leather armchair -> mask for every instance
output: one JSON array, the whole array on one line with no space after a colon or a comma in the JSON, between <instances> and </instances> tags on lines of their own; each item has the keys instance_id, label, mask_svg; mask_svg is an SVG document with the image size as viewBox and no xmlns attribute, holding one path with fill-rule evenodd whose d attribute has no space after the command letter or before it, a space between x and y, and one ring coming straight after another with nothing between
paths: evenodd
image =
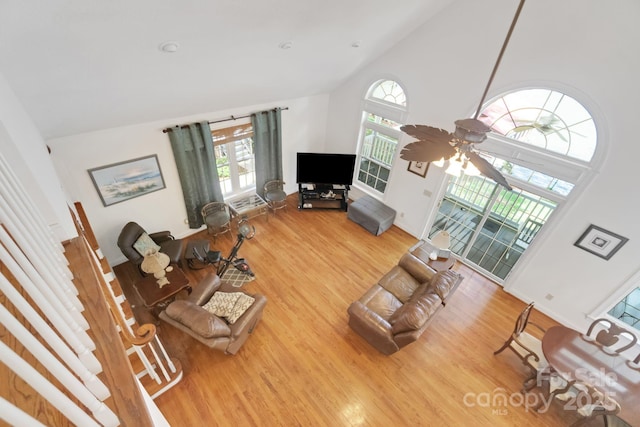
<instances>
[{"instance_id":1,"label":"leather armchair","mask_svg":"<svg viewBox=\"0 0 640 427\"><path fill-rule=\"evenodd\" d=\"M195 287L192 293L185 299L175 301L170 304L159 315L160 319L184 332L211 348L222 351L228 354L235 354L242 346L253 332L262 317L263 310L267 301L266 297L260 294L250 294L255 300L248 309L233 323L229 323L225 318L216 316L208 311L203 307L211 298L216 291L227 292L242 292L228 284L221 284L220 277L210 272Z\"/></svg>"},{"instance_id":2,"label":"leather armchair","mask_svg":"<svg viewBox=\"0 0 640 427\"><path fill-rule=\"evenodd\" d=\"M138 267L138 271L142 273L140 266L144 258L134 247L134 245L141 235L146 232L141 226L134 222L129 222L123 228L117 240L117 245L128 260ZM159 231L161 232L148 233L149 237L160 247L160 251L169 256L170 262L182 267L182 259L185 247L184 240L174 238L169 231Z\"/></svg>"}]
</instances>

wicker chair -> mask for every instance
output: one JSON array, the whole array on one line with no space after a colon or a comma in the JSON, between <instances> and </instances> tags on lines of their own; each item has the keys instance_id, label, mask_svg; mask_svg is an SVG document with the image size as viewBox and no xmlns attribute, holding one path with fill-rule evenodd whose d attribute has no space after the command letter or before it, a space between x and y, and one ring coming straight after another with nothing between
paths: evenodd
<instances>
[{"instance_id":1,"label":"wicker chair","mask_svg":"<svg viewBox=\"0 0 640 427\"><path fill-rule=\"evenodd\" d=\"M284 190L285 181L279 180L273 180L265 183L264 188L264 198L267 203L269 207L275 214L277 210L282 208L286 208L286 194Z\"/></svg>"},{"instance_id":2,"label":"wicker chair","mask_svg":"<svg viewBox=\"0 0 640 427\"><path fill-rule=\"evenodd\" d=\"M223 202L210 202L202 207L201 212L204 223L206 224L208 233L214 235L214 242L218 235L230 231L231 220L231 216L229 208L227 204Z\"/></svg>"}]
</instances>

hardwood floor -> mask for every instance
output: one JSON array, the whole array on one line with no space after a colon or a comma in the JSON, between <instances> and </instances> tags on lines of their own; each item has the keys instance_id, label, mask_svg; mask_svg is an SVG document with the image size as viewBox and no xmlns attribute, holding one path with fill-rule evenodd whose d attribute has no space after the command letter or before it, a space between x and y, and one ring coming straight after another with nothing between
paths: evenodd
<instances>
[{"instance_id":1,"label":"hardwood floor","mask_svg":"<svg viewBox=\"0 0 640 427\"><path fill-rule=\"evenodd\" d=\"M460 288L419 340L391 356L381 355L348 327L347 307L394 265L416 239L395 226L377 237L347 219L346 213L337 211L297 211L297 200L295 195L288 197L288 208L252 221L258 230L254 239L245 242L240 251L256 274L256 279L245 286L246 291L264 294L268 299L263 320L238 354L230 356L212 350L168 325L159 323L159 333L170 355L179 359L184 369L184 378L180 383L156 399L156 403L172 426L218 425L225 426L558 426L571 424L577 418L554 403L546 413L537 413L525 405L520 391L526 372L518 358L508 350L496 356L492 355L512 331L515 319L525 304L470 269L458 263L454 268L466 276ZM136 275L130 265L124 264L113 268L125 289ZM234 243L234 235L219 236L214 247L226 253ZM538 312L534 312L531 319L547 328L556 323ZM188 270L187 274L194 283L205 274L205 270ZM190 238L208 238L205 231ZM137 316L149 316L137 309Z\"/></svg>"}]
</instances>

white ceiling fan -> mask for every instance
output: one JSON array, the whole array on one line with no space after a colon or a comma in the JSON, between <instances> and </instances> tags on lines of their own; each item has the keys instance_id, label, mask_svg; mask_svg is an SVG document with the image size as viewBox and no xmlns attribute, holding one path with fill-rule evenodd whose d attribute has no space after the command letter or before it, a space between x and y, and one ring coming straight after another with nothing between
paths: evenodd
<instances>
[{"instance_id":1,"label":"white ceiling fan","mask_svg":"<svg viewBox=\"0 0 640 427\"><path fill-rule=\"evenodd\" d=\"M407 161L434 162L443 159L458 163L463 172L471 172L474 166L479 173L493 180L507 189L512 191L512 188L502 174L488 161L479 155L474 146L485 140L491 128L477 118L480 113L488 92L519 16L526 0L520 0L519 4L493 69L473 118L455 120L456 130L452 133L442 129L425 125L405 125L401 127L402 131L418 140L408 144L401 150L400 157Z\"/></svg>"}]
</instances>

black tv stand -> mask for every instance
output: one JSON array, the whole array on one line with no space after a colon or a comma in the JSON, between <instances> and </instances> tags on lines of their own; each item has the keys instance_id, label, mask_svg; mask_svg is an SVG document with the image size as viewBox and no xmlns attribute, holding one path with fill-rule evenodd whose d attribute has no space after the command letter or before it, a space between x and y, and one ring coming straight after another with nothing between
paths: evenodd
<instances>
[{"instance_id":1,"label":"black tv stand","mask_svg":"<svg viewBox=\"0 0 640 427\"><path fill-rule=\"evenodd\" d=\"M349 185L328 184L298 183L299 191L299 196L298 209L333 209L347 211L348 207L348 197Z\"/></svg>"}]
</instances>

